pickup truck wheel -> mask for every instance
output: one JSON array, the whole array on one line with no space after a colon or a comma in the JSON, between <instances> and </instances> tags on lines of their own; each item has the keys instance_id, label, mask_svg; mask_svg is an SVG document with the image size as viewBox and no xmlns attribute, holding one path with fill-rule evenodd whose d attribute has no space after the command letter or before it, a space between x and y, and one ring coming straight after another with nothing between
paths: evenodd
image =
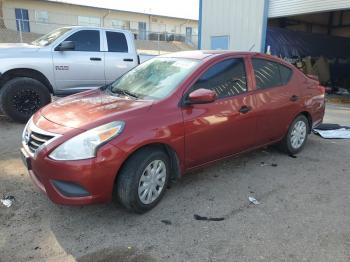
<instances>
[{"instance_id":1,"label":"pickup truck wheel","mask_svg":"<svg viewBox=\"0 0 350 262\"><path fill-rule=\"evenodd\" d=\"M129 158L118 175L117 182L117 188L116 186L118 200L124 207L130 211L138 213L144 213L155 207L164 195L169 179L170 170L169 159L166 153L156 148L151 147L149 148L141 149Z\"/></svg>"},{"instance_id":2,"label":"pickup truck wheel","mask_svg":"<svg viewBox=\"0 0 350 262\"><path fill-rule=\"evenodd\" d=\"M39 109L47 104L51 102L51 98L50 93L46 86L39 81L38 80L26 77L19 77L10 80L6 82L0 90L0 108L3 113L7 116L15 121L20 122L25 122Z\"/></svg>"},{"instance_id":3,"label":"pickup truck wheel","mask_svg":"<svg viewBox=\"0 0 350 262\"><path fill-rule=\"evenodd\" d=\"M291 155L299 153L303 148L304 147L307 140L309 129L309 123L307 118L303 115L300 115L294 119L290 126L288 130L288 132L280 144L280 148L286 153Z\"/></svg>"}]
</instances>

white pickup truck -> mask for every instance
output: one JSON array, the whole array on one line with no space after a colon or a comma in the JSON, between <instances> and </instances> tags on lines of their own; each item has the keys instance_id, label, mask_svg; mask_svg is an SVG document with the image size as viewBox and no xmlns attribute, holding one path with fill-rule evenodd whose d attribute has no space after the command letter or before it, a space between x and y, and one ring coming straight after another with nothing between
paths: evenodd
<instances>
[{"instance_id":1,"label":"white pickup truck","mask_svg":"<svg viewBox=\"0 0 350 262\"><path fill-rule=\"evenodd\" d=\"M29 44L0 44L0 111L15 121L24 122L37 110L51 101L51 94L61 96L99 87L110 83L123 74L140 63L140 59L136 51L133 34L129 31L88 27L65 27L56 30L40 38Z\"/></svg>"}]
</instances>

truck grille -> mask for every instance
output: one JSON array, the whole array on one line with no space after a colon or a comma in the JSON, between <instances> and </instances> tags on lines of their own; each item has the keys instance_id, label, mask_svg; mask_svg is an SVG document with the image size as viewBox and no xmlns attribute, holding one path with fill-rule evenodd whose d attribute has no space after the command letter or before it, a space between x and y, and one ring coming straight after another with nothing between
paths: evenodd
<instances>
[{"instance_id":1,"label":"truck grille","mask_svg":"<svg viewBox=\"0 0 350 262\"><path fill-rule=\"evenodd\" d=\"M37 132L32 131L30 134L29 140L28 143L28 147L31 153L35 153L35 152L39 147L53 138L55 137L53 136L52 136L41 134Z\"/></svg>"}]
</instances>

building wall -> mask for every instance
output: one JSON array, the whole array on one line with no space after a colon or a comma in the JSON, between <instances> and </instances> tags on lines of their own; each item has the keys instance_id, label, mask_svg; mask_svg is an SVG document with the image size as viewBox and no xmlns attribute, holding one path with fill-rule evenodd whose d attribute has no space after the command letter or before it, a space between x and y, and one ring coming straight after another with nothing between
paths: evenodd
<instances>
[{"instance_id":1,"label":"building wall","mask_svg":"<svg viewBox=\"0 0 350 262\"><path fill-rule=\"evenodd\" d=\"M229 36L229 49L237 51L260 51L261 49L263 36L264 12L264 6L265 0L202 0L202 20L201 24L202 28L201 37L201 49L211 49L211 45L212 37L219 36Z\"/></svg>"},{"instance_id":2,"label":"building wall","mask_svg":"<svg viewBox=\"0 0 350 262\"><path fill-rule=\"evenodd\" d=\"M268 15L270 18L288 16L302 14L321 12L328 11L344 9L350 9L350 0L269 0L269 13Z\"/></svg>"},{"instance_id":3,"label":"building wall","mask_svg":"<svg viewBox=\"0 0 350 262\"><path fill-rule=\"evenodd\" d=\"M138 30L138 22L146 22L146 30L151 31L165 31L171 33L185 34L186 30L186 27L193 27L193 35L198 32L197 25L197 21L177 18L164 17L156 16L152 16L145 14L120 11L111 11L104 9L58 3L49 2L38 0L3 0L3 16L7 28L10 29L16 30L15 13L15 8L21 8L28 9L29 13L30 26L31 32L42 34L62 26L69 25L78 25L78 16L82 16L99 17L101 20L101 26L112 27L114 20L130 21L130 29ZM49 15L49 20L47 24L40 23L36 22L36 11L47 11Z\"/></svg>"}]
</instances>

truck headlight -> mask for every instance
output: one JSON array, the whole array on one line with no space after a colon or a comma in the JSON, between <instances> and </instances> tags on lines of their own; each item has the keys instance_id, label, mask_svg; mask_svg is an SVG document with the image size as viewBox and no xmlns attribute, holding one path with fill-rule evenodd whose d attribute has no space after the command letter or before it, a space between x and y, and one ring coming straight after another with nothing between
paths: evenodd
<instances>
[{"instance_id":1,"label":"truck headlight","mask_svg":"<svg viewBox=\"0 0 350 262\"><path fill-rule=\"evenodd\" d=\"M56 148L49 156L51 158L55 160L79 160L92 158L96 156L96 152L99 146L100 146L112 139L121 133L124 127L124 122L116 121L92 129L78 135L68 140Z\"/></svg>"}]
</instances>

